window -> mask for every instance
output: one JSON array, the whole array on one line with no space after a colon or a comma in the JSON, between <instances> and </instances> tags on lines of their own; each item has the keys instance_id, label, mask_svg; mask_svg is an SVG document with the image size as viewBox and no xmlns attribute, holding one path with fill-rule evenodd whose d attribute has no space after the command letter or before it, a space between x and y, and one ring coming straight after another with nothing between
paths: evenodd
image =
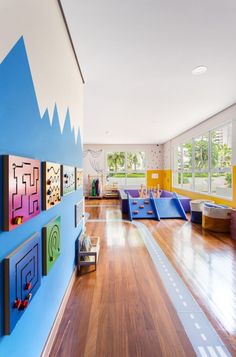
<instances>
[{"instance_id":1,"label":"window","mask_svg":"<svg viewBox=\"0 0 236 357\"><path fill-rule=\"evenodd\" d=\"M129 185L136 185L145 184L146 180L145 166L145 153L140 151L141 152L111 152L107 153L107 173L108 181L111 183L115 182L122 186Z\"/></svg>"},{"instance_id":2,"label":"window","mask_svg":"<svg viewBox=\"0 0 236 357\"><path fill-rule=\"evenodd\" d=\"M115 152L111 153L108 153L107 156L107 163L108 171L111 172L125 172L125 152Z\"/></svg>"},{"instance_id":3,"label":"window","mask_svg":"<svg viewBox=\"0 0 236 357\"><path fill-rule=\"evenodd\" d=\"M211 192L217 195L231 197L232 193L232 173L231 169L232 153L232 129L230 124L221 128L216 129L211 132L211 154L212 152L211 161Z\"/></svg>"},{"instance_id":4,"label":"window","mask_svg":"<svg viewBox=\"0 0 236 357\"><path fill-rule=\"evenodd\" d=\"M194 150L194 177L195 191L199 192L208 193L209 191L209 177L208 173L209 169L209 162L208 158L209 154L209 135L207 134L196 138L193 140Z\"/></svg>"},{"instance_id":5,"label":"window","mask_svg":"<svg viewBox=\"0 0 236 357\"><path fill-rule=\"evenodd\" d=\"M173 177L173 186L177 188L182 188L188 190L230 198L232 197L232 169L231 165L232 157L232 123L210 131L185 143L180 144L174 148Z\"/></svg>"},{"instance_id":6,"label":"window","mask_svg":"<svg viewBox=\"0 0 236 357\"><path fill-rule=\"evenodd\" d=\"M174 186L177 187L181 187L182 185L182 151L182 147L183 146L179 145L175 148L174 153Z\"/></svg>"},{"instance_id":7,"label":"window","mask_svg":"<svg viewBox=\"0 0 236 357\"><path fill-rule=\"evenodd\" d=\"M193 187L192 165L192 150L193 144L190 140L190 142L185 143L182 145L183 165L182 187L185 189L191 190Z\"/></svg>"},{"instance_id":8,"label":"window","mask_svg":"<svg viewBox=\"0 0 236 357\"><path fill-rule=\"evenodd\" d=\"M109 152L111 153L107 153L107 174L109 182L113 183L114 182L118 182L121 184L125 184L126 175L125 174L126 168L125 170L126 164L125 166L126 158L126 153L124 152Z\"/></svg>"}]
</instances>

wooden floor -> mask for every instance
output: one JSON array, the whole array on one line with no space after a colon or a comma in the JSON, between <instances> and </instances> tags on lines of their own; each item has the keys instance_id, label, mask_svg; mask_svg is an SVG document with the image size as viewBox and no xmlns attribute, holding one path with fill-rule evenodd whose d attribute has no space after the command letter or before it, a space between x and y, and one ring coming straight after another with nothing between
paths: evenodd
<instances>
[{"instance_id":1,"label":"wooden floor","mask_svg":"<svg viewBox=\"0 0 236 357\"><path fill-rule=\"evenodd\" d=\"M201 226L178 220L162 220L160 223L147 221L144 222L152 234L195 298L232 354L236 357L236 241L232 240L229 234L225 234L213 233L202 230Z\"/></svg>"},{"instance_id":2,"label":"wooden floor","mask_svg":"<svg viewBox=\"0 0 236 357\"><path fill-rule=\"evenodd\" d=\"M112 356L178 356L195 356L194 352L144 245L136 227L128 223L109 221L114 218L121 218L121 214L117 200L95 201L89 200L86 204L86 210L90 215L90 219L101 219L105 222L88 222L86 226L89 234L101 235L101 252L97 272L82 275L75 283L50 356ZM163 220L159 222L148 220L142 220L147 226L167 256L202 307L232 354L236 356L236 243L226 235L217 235L203 232L199 226L179 220Z\"/></svg>"}]
</instances>

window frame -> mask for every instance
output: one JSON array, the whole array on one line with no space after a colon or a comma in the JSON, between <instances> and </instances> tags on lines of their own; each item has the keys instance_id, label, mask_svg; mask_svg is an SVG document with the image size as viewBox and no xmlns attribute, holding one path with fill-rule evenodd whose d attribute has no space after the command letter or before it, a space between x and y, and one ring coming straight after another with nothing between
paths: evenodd
<instances>
[{"instance_id":1,"label":"window frame","mask_svg":"<svg viewBox=\"0 0 236 357\"><path fill-rule=\"evenodd\" d=\"M233 200L233 186L234 184L232 179L231 188L231 195L229 196L218 195L212 191L212 175L218 173L228 173L233 174L232 161L232 151L231 152L231 163L230 167L220 168L212 168L211 154L212 150L212 132L218 129L223 128L227 126L231 126L231 151L233 144L232 134L233 130L233 120L229 121L225 123L208 130L186 140L175 144L172 148L172 155L173 159L172 170L172 176L173 188L185 190L186 191L198 193L202 195L211 196L224 199L231 201ZM195 171L195 141L198 137L208 136L208 163L207 168L200 171ZM191 173L185 170L183 164L183 145L192 141L192 189L186 188L183 185L183 173ZM208 174L208 191L206 192L199 191L195 189L195 174L200 172ZM176 169L175 164L175 152L178 152L178 147L181 147L181 169ZM180 185L176 186L175 182L176 177L174 176L180 173L181 175L181 181Z\"/></svg>"},{"instance_id":2,"label":"window frame","mask_svg":"<svg viewBox=\"0 0 236 357\"><path fill-rule=\"evenodd\" d=\"M192 181L191 188L192 189L187 189L187 190L191 191L194 187L193 178L194 180L194 174L193 168L194 162L194 158L193 154L195 151L193 150L194 144L192 139L190 139L181 144L182 148L182 167L182 178L181 183L183 189L185 189L187 188L183 188L184 186L184 174L191 174ZM186 170L184 167L184 149L182 145L190 143L191 143L192 147L191 168L191 169Z\"/></svg>"},{"instance_id":3,"label":"window frame","mask_svg":"<svg viewBox=\"0 0 236 357\"><path fill-rule=\"evenodd\" d=\"M124 184L121 184L121 186L128 186L128 182L129 178L128 175L134 173L139 173L144 174L144 179L146 184L146 151L142 150L124 150L122 151L107 151L106 154L106 161L105 165L106 169L106 174L107 176L111 174L124 174ZM114 172L109 171L109 169L107 159L108 154L115 153L117 152L121 152L125 154L125 160L124 171L120 171ZM128 169L127 160L128 162L127 154L130 153L140 153L140 152L144 153L144 169L142 170L128 170Z\"/></svg>"}]
</instances>

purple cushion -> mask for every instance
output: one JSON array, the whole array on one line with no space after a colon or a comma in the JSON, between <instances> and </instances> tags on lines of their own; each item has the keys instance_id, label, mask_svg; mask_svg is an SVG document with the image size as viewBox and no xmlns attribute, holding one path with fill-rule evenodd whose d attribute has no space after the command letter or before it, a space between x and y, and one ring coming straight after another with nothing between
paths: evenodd
<instances>
[{"instance_id":1,"label":"purple cushion","mask_svg":"<svg viewBox=\"0 0 236 357\"><path fill-rule=\"evenodd\" d=\"M161 198L172 197L173 196L173 192L162 190L161 193L161 197L160 195Z\"/></svg>"},{"instance_id":2,"label":"purple cushion","mask_svg":"<svg viewBox=\"0 0 236 357\"><path fill-rule=\"evenodd\" d=\"M139 196L139 190L135 189L128 189L124 190L126 192L124 193L129 193L129 195L133 198L138 198Z\"/></svg>"},{"instance_id":3,"label":"purple cushion","mask_svg":"<svg viewBox=\"0 0 236 357\"><path fill-rule=\"evenodd\" d=\"M179 196L179 199L182 205L184 210L186 213L190 212L190 203L191 199L187 197Z\"/></svg>"}]
</instances>

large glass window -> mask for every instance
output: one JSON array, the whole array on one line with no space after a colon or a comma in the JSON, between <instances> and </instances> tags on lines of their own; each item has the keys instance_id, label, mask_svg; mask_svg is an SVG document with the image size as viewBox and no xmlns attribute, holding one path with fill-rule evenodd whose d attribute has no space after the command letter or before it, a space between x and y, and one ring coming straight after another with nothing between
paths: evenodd
<instances>
[{"instance_id":1,"label":"large glass window","mask_svg":"<svg viewBox=\"0 0 236 357\"><path fill-rule=\"evenodd\" d=\"M181 188L198 192L206 193L229 198L232 198L232 168L231 164L232 160L232 125L231 123L206 133L187 142L180 144L174 148L173 177L173 183L174 187Z\"/></svg>"},{"instance_id":2,"label":"large glass window","mask_svg":"<svg viewBox=\"0 0 236 357\"><path fill-rule=\"evenodd\" d=\"M173 179L174 183L174 187L181 187L182 185L182 171L181 173L182 165L182 147L183 146L179 145L174 149L174 175Z\"/></svg>"},{"instance_id":3,"label":"large glass window","mask_svg":"<svg viewBox=\"0 0 236 357\"><path fill-rule=\"evenodd\" d=\"M129 185L136 185L145 184L146 180L146 176L145 169L146 168L145 161L145 152L140 151L136 152L111 152L107 153L107 175L109 183L117 183L122 186Z\"/></svg>"},{"instance_id":4,"label":"large glass window","mask_svg":"<svg viewBox=\"0 0 236 357\"><path fill-rule=\"evenodd\" d=\"M211 131L211 185L211 190L214 194L222 196L231 197L232 193L232 172L231 168L232 154L232 130L231 125L228 125Z\"/></svg>"},{"instance_id":5,"label":"large glass window","mask_svg":"<svg viewBox=\"0 0 236 357\"><path fill-rule=\"evenodd\" d=\"M194 165L195 171L201 172L208 171L208 164L209 144L208 135L204 135L194 139Z\"/></svg>"},{"instance_id":6,"label":"large glass window","mask_svg":"<svg viewBox=\"0 0 236 357\"><path fill-rule=\"evenodd\" d=\"M185 143L182 145L183 149L183 167L184 171L191 172L192 170L192 148L193 146L191 141L186 143Z\"/></svg>"},{"instance_id":7,"label":"large glass window","mask_svg":"<svg viewBox=\"0 0 236 357\"><path fill-rule=\"evenodd\" d=\"M182 187L185 189L191 190L193 187L192 167L193 163L192 161L193 145L191 141L189 142L187 142L182 145L182 154L183 158L182 163L183 167L182 182Z\"/></svg>"},{"instance_id":8,"label":"large glass window","mask_svg":"<svg viewBox=\"0 0 236 357\"><path fill-rule=\"evenodd\" d=\"M209 174L208 176L209 168L209 135L208 133L206 134L198 137L193 140L194 154L194 185L195 191L199 192L208 193L209 191Z\"/></svg>"},{"instance_id":9,"label":"large glass window","mask_svg":"<svg viewBox=\"0 0 236 357\"><path fill-rule=\"evenodd\" d=\"M110 173L114 172L116 173L121 172L125 172L125 152L112 152L107 154L107 164L108 172Z\"/></svg>"}]
</instances>

